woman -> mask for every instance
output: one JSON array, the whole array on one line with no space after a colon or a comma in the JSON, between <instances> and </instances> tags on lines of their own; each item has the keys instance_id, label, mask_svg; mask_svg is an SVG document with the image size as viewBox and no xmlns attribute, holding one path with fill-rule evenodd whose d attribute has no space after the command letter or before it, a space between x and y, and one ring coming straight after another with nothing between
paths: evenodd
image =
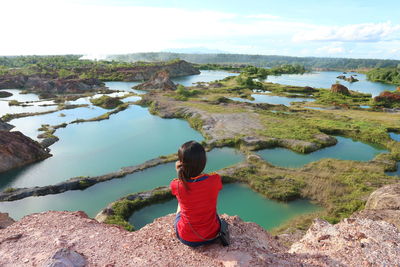
<instances>
[{"instance_id":1,"label":"woman","mask_svg":"<svg viewBox=\"0 0 400 267\"><path fill-rule=\"evenodd\" d=\"M178 151L178 156L179 160L176 163L176 167L178 178L173 180L170 185L172 194L176 196L178 201L178 208L174 226L178 238L182 243L192 247L196 247L202 245L212 243L218 239L221 223L216 211L218 194L222 187L221 177L217 173L207 174L202 173L206 165L206 154L204 148L198 143L194 141L190 141L183 144Z\"/></svg>"}]
</instances>

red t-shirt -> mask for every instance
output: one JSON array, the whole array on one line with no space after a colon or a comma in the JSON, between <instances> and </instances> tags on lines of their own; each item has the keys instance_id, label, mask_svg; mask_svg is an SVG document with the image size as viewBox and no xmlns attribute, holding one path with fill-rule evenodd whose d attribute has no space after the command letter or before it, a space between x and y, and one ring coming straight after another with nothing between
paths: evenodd
<instances>
[{"instance_id":1,"label":"red t-shirt","mask_svg":"<svg viewBox=\"0 0 400 267\"><path fill-rule=\"evenodd\" d=\"M222 187L221 177L217 173L205 174L192 178L186 183L188 188L187 190L179 179L174 179L170 185L172 194L176 196L181 210L181 218L177 224L177 228L179 236L186 241L193 242L200 242L205 240L198 237L199 235L205 239L210 239L215 237L219 231L220 225L217 216L216 209L218 194ZM199 234L197 235L195 234L192 228ZM186 222L189 221L190 225Z\"/></svg>"}]
</instances>

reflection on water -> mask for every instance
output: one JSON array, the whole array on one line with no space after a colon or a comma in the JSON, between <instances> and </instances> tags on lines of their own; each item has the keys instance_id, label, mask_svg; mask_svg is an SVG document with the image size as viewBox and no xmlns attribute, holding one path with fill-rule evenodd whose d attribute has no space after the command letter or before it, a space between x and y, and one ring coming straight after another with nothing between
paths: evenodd
<instances>
[{"instance_id":1,"label":"reflection on water","mask_svg":"<svg viewBox=\"0 0 400 267\"><path fill-rule=\"evenodd\" d=\"M262 94L252 94L251 96L255 99L253 100L246 99L242 98L234 97L230 98L231 100L243 102L256 103L260 103L279 104L289 106L291 102L305 102L303 101L309 102L313 102L314 100L315 99L307 98L292 98L279 96L275 96Z\"/></svg>"}]
</instances>

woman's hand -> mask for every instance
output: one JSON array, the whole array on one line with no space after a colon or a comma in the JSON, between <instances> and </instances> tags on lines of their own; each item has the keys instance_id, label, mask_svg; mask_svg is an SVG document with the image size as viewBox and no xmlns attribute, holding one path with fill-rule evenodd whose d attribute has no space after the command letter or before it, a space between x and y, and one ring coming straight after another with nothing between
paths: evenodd
<instances>
[{"instance_id":1,"label":"woman's hand","mask_svg":"<svg viewBox=\"0 0 400 267\"><path fill-rule=\"evenodd\" d=\"M179 171L182 166L182 162L178 160L177 162L176 160L175 167L177 172L179 172Z\"/></svg>"}]
</instances>

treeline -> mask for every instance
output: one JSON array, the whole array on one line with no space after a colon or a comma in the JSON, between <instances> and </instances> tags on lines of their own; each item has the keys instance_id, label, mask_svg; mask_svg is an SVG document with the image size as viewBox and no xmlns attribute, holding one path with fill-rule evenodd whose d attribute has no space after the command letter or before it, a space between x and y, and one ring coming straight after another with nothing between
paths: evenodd
<instances>
[{"instance_id":1,"label":"treeline","mask_svg":"<svg viewBox=\"0 0 400 267\"><path fill-rule=\"evenodd\" d=\"M95 61L91 60L81 60L82 55L61 55L59 56L4 56L0 57L0 75L38 75L63 78L67 77L72 78L80 78L84 79L91 78L96 78L101 80L118 81L124 80L127 74L123 69L131 69L137 67L156 66L173 64L180 61L176 59L163 62L145 62L141 61L135 62L120 62L113 60L110 61L106 60Z\"/></svg>"},{"instance_id":2,"label":"treeline","mask_svg":"<svg viewBox=\"0 0 400 267\"><path fill-rule=\"evenodd\" d=\"M120 55L110 55L107 59L127 62L144 61L150 62L157 61L163 61L178 58L185 60L192 63L203 64L243 64L252 65L260 67L273 67L288 64L296 64L304 66L308 69L346 70L353 69L378 68L392 67L396 67L400 65L400 60L369 59L334 58L312 57L296 57L269 55L257 55L235 54L197 54L181 53L159 52L151 52L147 53L136 53Z\"/></svg>"},{"instance_id":3,"label":"treeline","mask_svg":"<svg viewBox=\"0 0 400 267\"><path fill-rule=\"evenodd\" d=\"M396 68L379 68L371 70L366 73L368 80L375 82L383 82L387 83L400 85L400 66Z\"/></svg>"}]
</instances>

